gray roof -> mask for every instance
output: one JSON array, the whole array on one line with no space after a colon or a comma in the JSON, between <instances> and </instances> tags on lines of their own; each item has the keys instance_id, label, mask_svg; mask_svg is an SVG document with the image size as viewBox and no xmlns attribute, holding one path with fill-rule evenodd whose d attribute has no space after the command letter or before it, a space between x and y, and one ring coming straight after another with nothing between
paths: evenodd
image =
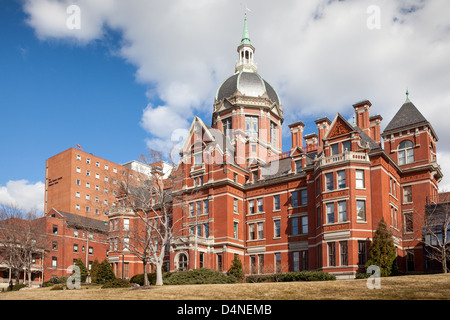
<instances>
[{"instance_id":1,"label":"gray roof","mask_svg":"<svg viewBox=\"0 0 450 320\"><path fill-rule=\"evenodd\" d=\"M276 178L287 175L291 170L291 165L292 159L291 157L287 157L279 160L278 161L274 161L265 166L268 170L272 171L270 175L265 175L263 181Z\"/></svg>"},{"instance_id":2,"label":"gray roof","mask_svg":"<svg viewBox=\"0 0 450 320\"><path fill-rule=\"evenodd\" d=\"M258 73L254 72L246 72L242 71L233 75L223 82L223 83L219 88L217 92L216 99L220 100L231 97L237 90L246 96L255 97L259 97L266 93L271 101L280 105L280 101L278 96L276 92L271 85L264 80Z\"/></svg>"},{"instance_id":3,"label":"gray roof","mask_svg":"<svg viewBox=\"0 0 450 320\"><path fill-rule=\"evenodd\" d=\"M105 221L100 220L86 217L82 216L57 210L57 212L66 217L66 221L68 225L72 227L86 229L86 228L91 229L97 230L101 232L108 232L108 227Z\"/></svg>"},{"instance_id":4,"label":"gray roof","mask_svg":"<svg viewBox=\"0 0 450 320\"><path fill-rule=\"evenodd\" d=\"M354 126L354 128L360 135L360 141L362 146L365 147L368 142L369 148L370 151L382 148L369 136L361 129L357 126Z\"/></svg>"},{"instance_id":5,"label":"gray roof","mask_svg":"<svg viewBox=\"0 0 450 320\"><path fill-rule=\"evenodd\" d=\"M390 122L385 129L384 132L392 131L400 128L405 127L416 124L423 123L429 123L426 119L414 105L413 103L408 101L408 102L404 103L397 113Z\"/></svg>"}]
</instances>

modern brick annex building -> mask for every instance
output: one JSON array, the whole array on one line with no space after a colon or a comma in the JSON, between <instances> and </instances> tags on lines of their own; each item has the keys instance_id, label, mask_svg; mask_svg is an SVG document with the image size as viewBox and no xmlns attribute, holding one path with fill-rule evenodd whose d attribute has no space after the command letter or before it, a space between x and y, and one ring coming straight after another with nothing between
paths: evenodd
<instances>
[{"instance_id":1,"label":"modern brick annex building","mask_svg":"<svg viewBox=\"0 0 450 320\"><path fill-rule=\"evenodd\" d=\"M427 201L438 201L438 185L443 175L436 159L436 145L438 138L433 128L408 98L381 133L381 115L371 115L372 103L366 100L354 104L355 123L351 124L338 113L332 120L325 117L316 120L317 132L303 136L305 125L300 121L290 124L292 147L288 152L282 152L281 129L284 120L282 104L274 88L258 74L254 57L255 49L250 40L245 18L243 38L238 48L238 59L234 74L224 81L218 90L215 98L211 127L196 116L181 151L181 159L173 173L183 177L181 183L174 185L173 221L183 221L176 226L181 236L171 244L167 260L168 270L183 270L203 267L226 271L236 255L243 261L246 274L256 274L302 270L323 270L344 278L354 276L356 272L363 272L370 243L380 220L384 219L394 236L400 271L424 271L423 245L413 235L421 228L420 223ZM120 247L108 253L110 261L115 261L120 271L122 263L131 263L134 267L126 266L131 273L143 273L138 259L123 257ZM118 232L123 219L132 219L132 213L124 209L122 214L116 210L112 218Z\"/></svg>"}]
</instances>

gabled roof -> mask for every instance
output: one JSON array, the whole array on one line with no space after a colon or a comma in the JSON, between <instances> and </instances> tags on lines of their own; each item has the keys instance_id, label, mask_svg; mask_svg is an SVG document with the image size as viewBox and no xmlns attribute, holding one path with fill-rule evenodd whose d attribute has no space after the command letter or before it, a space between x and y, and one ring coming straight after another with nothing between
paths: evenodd
<instances>
[{"instance_id":1,"label":"gabled roof","mask_svg":"<svg viewBox=\"0 0 450 320\"><path fill-rule=\"evenodd\" d=\"M430 123L426 119L409 99L408 99L399 110L393 118L389 123L385 129L383 133L396 130L401 128L423 123L426 124Z\"/></svg>"}]
</instances>

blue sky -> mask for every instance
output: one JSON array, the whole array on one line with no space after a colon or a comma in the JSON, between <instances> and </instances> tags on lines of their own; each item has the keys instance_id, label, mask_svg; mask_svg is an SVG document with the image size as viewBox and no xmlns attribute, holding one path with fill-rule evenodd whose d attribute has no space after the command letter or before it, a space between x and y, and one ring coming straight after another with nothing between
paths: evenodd
<instances>
[{"instance_id":1,"label":"blue sky","mask_svg":"<svg viewBox=\"0 0 450 320\"><path fill-rule=\"evenodd\" d=\"M216 88L233 73L242 29L244 7L240 1L168 1L66 0L0 0L0 149L0 202L18 201L29 207L42 204L45 159L78 144L86 151L120 164L140 157L149 147L166 148L174 131L187 129L194 115L200 116L209 125ZM433 126L440 138L438 160L446 174L450 155L450 130L440 117L450 106L450 18L450 3L445 0L410 0L284 1L282 7L279 2L249 0L249 27L260 74L279 92L284 108L284 150L289 150L290 143L287 124L300 120L307 124L305 134L315 131L313 120L323 116L333 119L337 112L350 119L353 114L352 104L368 98L372 103L372 114L382 114L384 128L404 101L406 88L411 90L411 99ZM76 3L81 9L81 30L68 30L66 7ZM373 29L368 27L373 5L380 9L380 27ZM449 189L450 183L443 180L444 189Z\"/></svg>"}]
</instances>

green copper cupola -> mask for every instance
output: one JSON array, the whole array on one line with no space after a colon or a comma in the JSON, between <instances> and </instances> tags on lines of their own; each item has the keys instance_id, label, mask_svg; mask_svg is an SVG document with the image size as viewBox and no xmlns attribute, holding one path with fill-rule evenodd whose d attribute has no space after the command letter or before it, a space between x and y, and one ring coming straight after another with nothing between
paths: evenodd
<instances>
[{"instance_id":1,"label":"green copper cupola","mask_svg":"<svg viewBox=\"0 0 450 320\"><path fill-rule=\"evenodd\" d=\"M247 20L247 16L245 13L243 33L242 39L237 49L239 56L239 60L237 61L235 71L236 73L244 71L249 72L257 72L257 65L254 61L254 55L255 49L252 44L250 38L248 28Z\"/></svg>"}]
</instances>

